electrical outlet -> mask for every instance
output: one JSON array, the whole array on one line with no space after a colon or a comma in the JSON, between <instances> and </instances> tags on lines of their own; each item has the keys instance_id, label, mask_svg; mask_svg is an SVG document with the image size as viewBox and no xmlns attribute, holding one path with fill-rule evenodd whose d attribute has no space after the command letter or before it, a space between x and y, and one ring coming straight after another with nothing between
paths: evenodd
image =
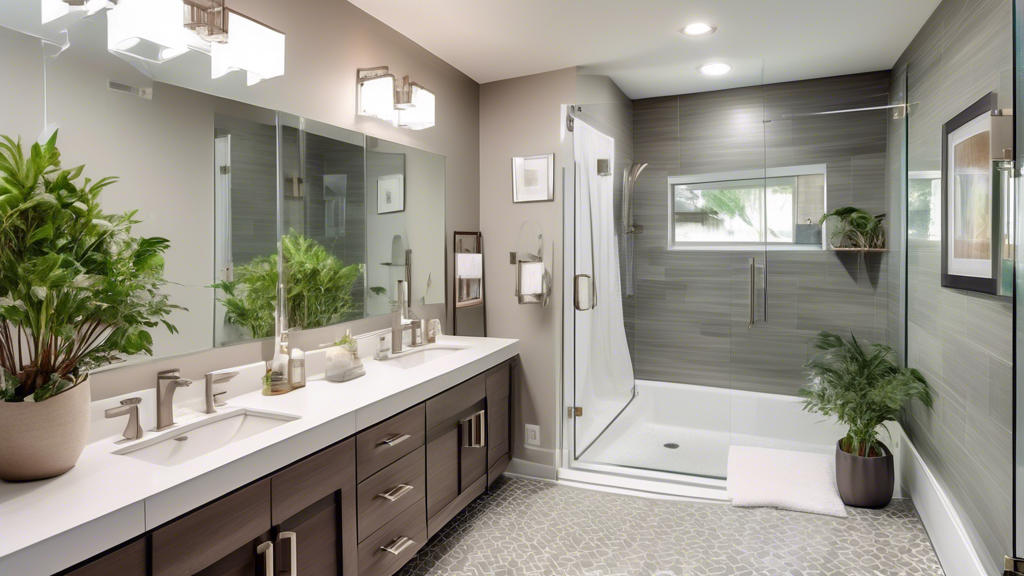
<instances>
[{"instance_id":1,"label":"electrical outlet","mask_svg":"<svg viewBox=\"0 0 1024 576\"><path fill-rule=\"evenodd\" d=\"M532 424L525 424L525 443L529 445L540 446L540 426Z\"/></svg>"}]
</instances>

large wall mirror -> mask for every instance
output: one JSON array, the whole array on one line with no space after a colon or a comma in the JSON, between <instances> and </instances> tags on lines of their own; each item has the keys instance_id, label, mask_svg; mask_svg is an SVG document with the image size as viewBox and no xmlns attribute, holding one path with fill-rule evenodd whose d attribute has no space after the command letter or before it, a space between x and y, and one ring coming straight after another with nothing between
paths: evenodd
<instances>
[{"instance_id":1,"label":"large wall mirror","mask_svg":"<svg viewBox=\"0 0 1024 576\"><path fill-rule=\"evenodd\" d=\"M209 61L176 59L166 68L129 61L106 50L106 16L102 13L69 25L69 45L61 52L53 42L40 42L39 35L60 34L27 26L38 14L23 14L7 2L0 16L0 41L5 53L0 72L14 89L0 95L0 133L21 139L25 147L56 127L64 167L84 165L87 177L117 176L120 181L105 190L100 203L107 212L137 211L137 234L165 238L171 243L163 262L170 301L188 310L176 310L169 319L177 333L160 326L151 328L153 357L165 357L274 337L278 310L290 331L321 328L392 312L397 280L408 280L412 306L440 305L431 317L445 317L445 157L284 112L259 107L175 85L199 86L198 70L208 74Z\"/></svg>"}]
</instances>

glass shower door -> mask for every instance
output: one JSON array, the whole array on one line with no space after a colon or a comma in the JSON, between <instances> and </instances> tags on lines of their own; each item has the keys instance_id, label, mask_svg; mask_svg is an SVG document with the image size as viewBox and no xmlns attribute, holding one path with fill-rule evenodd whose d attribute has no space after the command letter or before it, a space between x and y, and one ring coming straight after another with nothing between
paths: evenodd
<instances>
[{"instance_id":1,"label":"glass shower door","mask_svg":"<svg viewBox=\"0 0 1024 576\"><path fill-rule=\"evenodd\" d=\"M616 162L616 141L585 122L581 109L574 122L575 193L574 297L574 341L575 367L574 410L574 439L575 457L580 458L629 404L634 396L635 384L625 318L620 248L622 237L621 202L616 203L616 191L621 199L623 166Z\"/></svg>"}]
</instances>

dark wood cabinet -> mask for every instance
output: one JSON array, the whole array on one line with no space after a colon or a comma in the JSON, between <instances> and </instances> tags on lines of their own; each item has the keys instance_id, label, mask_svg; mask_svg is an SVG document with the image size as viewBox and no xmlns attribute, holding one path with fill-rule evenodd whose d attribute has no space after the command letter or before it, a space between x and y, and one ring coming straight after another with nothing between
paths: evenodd
<instances>
[{"instance_id":1,"label":"dark wood cabinet","mask_svg":"<svg viewBox=\"0 0 1024 576\"><path fill-rule=\"evenodd\" d=\"M141 538L89 561L77 568L72 569L68 572L64 572L65 576L106 576L110 575L125 576L147 576L147 538Z\"/></svg>"},{"instance_id":2,"label":"dark wood cabinet","mask_svg":"<svg viewBox=\"0 0 1024 576\"><path fill-rule=\"evenodd\" d=\"M390 576L408 561L438 530L484 491L508 467L512 393L515 358L400 413L164 525L142 537L65 572L63 576L271 576Z\"/></svg>"},{"instance_id":3,"label":"dark wood cabinet","mask_svg":"<svg viewBox=\"0 0 1024 576\"><path fill-rule=\"evenodd\" d=\"M356 541L356 501L355 482L356 460L355 440L351 438L305 459L271 476L272 494L272 515L275 537L275 570L277 575L334 576L341 574L355 576L358 572L358 563Z\"/></svg>"}]
</instances>

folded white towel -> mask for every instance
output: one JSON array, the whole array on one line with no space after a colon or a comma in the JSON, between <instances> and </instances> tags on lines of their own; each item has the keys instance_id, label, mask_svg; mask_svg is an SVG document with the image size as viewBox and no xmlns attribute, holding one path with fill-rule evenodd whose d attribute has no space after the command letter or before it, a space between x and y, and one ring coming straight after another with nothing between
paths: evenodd
<instances>
[{"instance_id":1,"label":"folded white towel","mask_svg":"<svg viewBox=\"0 0 1024 576\"><path fill-rule=\"evenodd\" d=\"M543 293L543 283L545 271L545 266L543 262L529 262L521 264L520 293L523 295L537 295Z\"/></svg>"},{"instance_id":2,"label":"folded white towel","mask_svg":"<svg viewBox=\"0 0 1024 576\"><path fill-rule=\"evenodd\" d=\"M830 455L744 446L730 446L727 474L727 490L734 507L768 507L842 517L846 517L847 513L836 486L834 456Z\"/></svg>"}]
</instances>

